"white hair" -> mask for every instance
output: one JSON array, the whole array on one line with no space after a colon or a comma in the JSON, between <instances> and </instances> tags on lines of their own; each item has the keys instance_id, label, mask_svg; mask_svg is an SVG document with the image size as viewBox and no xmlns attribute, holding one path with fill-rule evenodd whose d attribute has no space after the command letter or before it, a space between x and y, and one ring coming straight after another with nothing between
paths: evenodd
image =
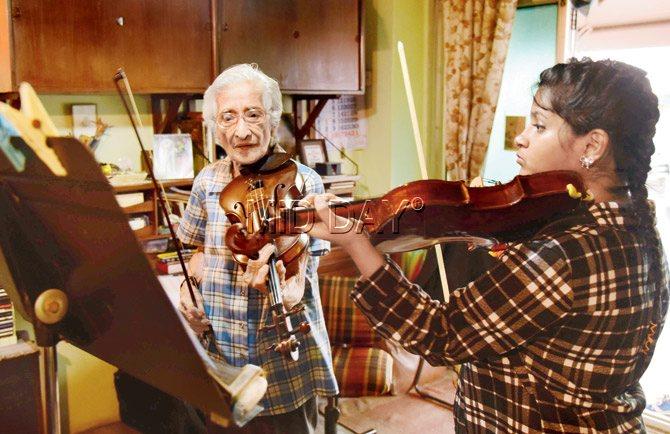
<instances>
[{"instance_id":1,"label":"white hair","mask_svg":"<svg viewBox=\"0 0 670 434\"><path fill-rule=\"evenodd\" d=\"M213 82L204 93L203 108L203 118L207 124L208 128L214 130L216 127L215 121L218 113L217 98L224 87L242 82L249 81L260 85L263 94L262 97L265 111L269 116L271 124L273 128L278 126L283 108L282 103L282 96L277 81L269 77L260 70L256 64L238 64L225 69Z\"/></svg>"}]
</instances>

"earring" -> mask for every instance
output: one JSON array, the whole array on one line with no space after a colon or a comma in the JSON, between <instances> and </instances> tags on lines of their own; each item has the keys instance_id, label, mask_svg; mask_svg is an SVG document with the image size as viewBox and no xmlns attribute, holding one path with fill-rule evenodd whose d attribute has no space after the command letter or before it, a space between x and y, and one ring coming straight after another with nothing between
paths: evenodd
<instances>
[{"instance_id":1,"label":"earring","mask_svg":"<svg viewBox=\"0 0 670 434\"><path fill-rule=\"evenodd\" d=\"M589 169L590 169L594 162L594 161L593 157L582 155L579 160L582 166L583 167L588 170Z\"/></svg>"}]
</instances>

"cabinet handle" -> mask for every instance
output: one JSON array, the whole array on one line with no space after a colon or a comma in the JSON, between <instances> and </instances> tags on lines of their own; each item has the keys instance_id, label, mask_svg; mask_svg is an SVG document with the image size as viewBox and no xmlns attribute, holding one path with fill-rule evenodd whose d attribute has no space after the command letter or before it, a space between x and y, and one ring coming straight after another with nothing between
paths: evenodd
<instances>
[{"instance_id":1,"label":"cabinet handle","mask_svg":"<svg viewBox=\"0 0 670 434\"><path fill-rule=\"evenodd\" d=\"M123 27L124 25L124 18L122 17L118 17L117 19L116 17L116 22L119 26Z\"/></svg>"}]
</instances>

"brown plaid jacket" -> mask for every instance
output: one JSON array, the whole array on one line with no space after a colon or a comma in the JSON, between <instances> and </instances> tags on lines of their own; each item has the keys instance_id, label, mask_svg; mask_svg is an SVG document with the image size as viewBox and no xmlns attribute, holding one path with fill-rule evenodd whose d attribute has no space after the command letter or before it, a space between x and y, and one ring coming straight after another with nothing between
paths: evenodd
<instances>
[{"instance_id":1,"label":"brown plaid jacket","mask_svg":"<svg viewBox=\"0 0 670 434\"><path fill-rule=\"evenodd\" d=\"M433 365L462 363L454 412L457 432L485 433L492 432L600 432L623 433L645 431L641 416L645 402L638 380L648 365L668 307L667 268L663 259L661 282L649 281L651 259L641 249L641 240L634 230L636 218L614 202L595 204L543 230L529 241L509 246L497 264L465 287L453 290L448 303L437 302L403 276L398 267L390 261L370 278L359 281L352 295L375 329L384 336L399 341L410 351L422 355Z\"/></svg>"}]
</instances>

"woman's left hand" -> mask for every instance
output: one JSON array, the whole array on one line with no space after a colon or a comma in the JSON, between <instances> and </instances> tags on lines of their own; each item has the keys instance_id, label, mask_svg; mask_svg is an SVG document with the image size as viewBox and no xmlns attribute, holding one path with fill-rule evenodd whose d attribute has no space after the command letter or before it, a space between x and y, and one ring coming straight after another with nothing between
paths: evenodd
<instances>
[{"instance_id":1,"label":"woman's left hand","mask_svg":"<svg viewBox=\"0 0 670 434\"><path fill-rule=\"evenodd\" d=\"M281 260L276 262L276 270L280 281L283 303L286 309L290 309L301 300L304 294L305 284L305 278L306 254L300 258L299 273L286 280L286 268ZM249 260L243 278L248 287L254 288L264 293L268 293L267 280L269 272L269 267L268 263L270 256L276 252L276 247L272 244L268 244L259 251L259 258L255 260Z\"/></svg>"}]
</instances>

